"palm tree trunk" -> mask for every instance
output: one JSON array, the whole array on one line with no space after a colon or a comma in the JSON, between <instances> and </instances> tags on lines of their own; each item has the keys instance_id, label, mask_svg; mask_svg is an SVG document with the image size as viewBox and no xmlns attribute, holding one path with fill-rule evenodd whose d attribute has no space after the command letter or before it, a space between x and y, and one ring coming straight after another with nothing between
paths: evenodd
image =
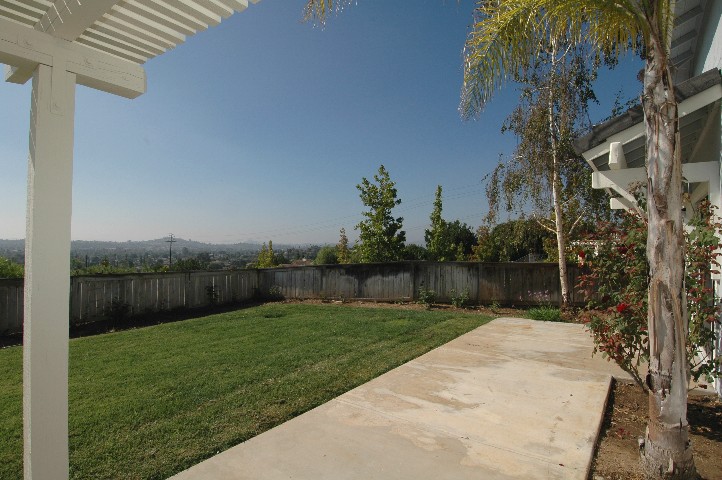
<instances>
[{"instance_id":1,"label":"palm tree trunk","mask_svg":"<svg viewBox=\"0 0 722 480\"><path fill-rule=\"evenodd\" d=\"M650 269L648 323L650 358L647 385L649 389L649 417L642 455L643 466L649 478L694 478L696 474L689 438L689 426L687 420L688 363L686 357L687 317L684 282L684 247L682 205L682 177L677 108L664 38L657 17L660 13L654 6L648 6L652 31L647 40L647 57L645 66L643 106L645 118L648 179L648 230L647 253Z\"/></svg>"}]
</instances>

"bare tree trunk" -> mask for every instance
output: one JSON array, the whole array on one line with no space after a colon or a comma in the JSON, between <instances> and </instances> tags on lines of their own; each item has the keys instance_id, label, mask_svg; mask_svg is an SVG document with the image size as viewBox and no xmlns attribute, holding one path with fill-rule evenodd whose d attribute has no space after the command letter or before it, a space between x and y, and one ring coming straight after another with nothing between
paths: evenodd
<instances>
[{"instance_id":1,"label":"bare tree trunk","mask_svg":"<svg viewBox=\"0 0 722 480\"><path fill-rule=\"evenodd\" d=\"M557 56L557 48L556 43L552 43L552 56L551 81L549 86L548 99L548 124L552 157L552 190L553 204L555 219L555 230L557 243L561 296L561 306L564 308L569 306L569 288L567 274L566 255L566 241L564 229L561 194L560 190L561 186L558 144L555 131L554 100L553 88L555 80L555 75L558 61Z\"/></svg>"},{"instance_id":2,"label":"bare tree trunk","mask_svg":"<svg viewBox=\"0 0 722 480\"><path fill-rule=\"evenodd\" d=\"M558 253L558 260L560 280L562 303L562 307L568 307L570 302L569 287L566 259L566 236L564 231L563 214L561 204L559 168L556 148L553 148L554 163L553 180L553 185L552 189L555 217L555 225Z\"/></svg>"},{"instance_id":3,"label":"bare tree trunk","mask_svg":"<svg viewBox=\"0 0 722 480\"><path fill-rule=\"evenodd\" d=\"M645 66L643 107L645 117L648 182L647 196L649 221L648 226L647 255L650 267L648 322L650 361L647 382L649 389L649 417L642 455L642 461L647 475L651 478L679 479L696 478L696 472L689 440L689 426L687 420L688 365L685 348L688 321L686 307L684 279L684 248L682 202L682 179L677 107L668 62L666 43L657 16L661 14L651 1L647 8L652 31L647 40L647 57Z\"/></svg>"}]
</instances>

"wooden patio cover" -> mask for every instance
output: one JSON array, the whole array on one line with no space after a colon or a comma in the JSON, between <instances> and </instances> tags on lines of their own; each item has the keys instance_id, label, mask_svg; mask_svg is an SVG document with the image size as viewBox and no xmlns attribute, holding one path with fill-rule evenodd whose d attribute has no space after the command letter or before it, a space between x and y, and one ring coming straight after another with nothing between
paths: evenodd
<instances>
[{"instance_id":1,"label":"wooden patio cover","mask_svg":"<svg viewBox=\"0 0 722 480\"><path fill-rule=\"evenodd\" d=\"M5 81L23 84L32 78L28 168L28 205L27 209L23 370L24 479L67 479L69 474L68 447L68 325L70 232L72 201L73 129L75 104L75 85L79 84L133 99L146 91L146 78L142 63L184 42L186 38L248 8L247 0L0 0L0 63L5 63Z\"/></svg>"}]
</instances>

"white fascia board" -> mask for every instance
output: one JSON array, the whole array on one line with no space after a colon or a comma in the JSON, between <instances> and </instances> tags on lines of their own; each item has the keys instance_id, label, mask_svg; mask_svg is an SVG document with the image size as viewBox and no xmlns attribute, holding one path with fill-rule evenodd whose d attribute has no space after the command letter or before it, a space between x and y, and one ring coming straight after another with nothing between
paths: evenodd
<instances>
[{"instance_id":1,"label":"white fascia board","mask_svg":"<svg viewBox=\"0 0 722 480\"><path fill-rule=\"evenodd\" d=\"M76 74L78 84L101 90L128 98L134 98L146 92L146 77L144 69L139 65L82 45L63 40L0 18L0 62L20 69L34 71L39 64L63 68L67 71Z\"/></svg>"},{"instance_id":2,"label":"white fascia board","mask_svg":"<svg viewBox=\"0 0 722 480\"><path fill-rule=\"evenodd\" d=\"M601 156L609 153L610 143L617 142L625 144L644 136L645 132L644 121L637 124L611 136L603 143L581 154L589 164L593 164L593 160ZM681 118L722 98L722 84L717 84L683 101L678 104L678 116Z\"/></svg>"},{"instance_id":3,"label":"white fascia board","mask_svg":"<svg viewBox=\"0 0 722 480\"><path fill-rule=\"evenodd\" d=\"M722 98L722 84L716 84L700 93L689 98L678 104L678 116L681 118Z\"/></svg>"}]
</instances>

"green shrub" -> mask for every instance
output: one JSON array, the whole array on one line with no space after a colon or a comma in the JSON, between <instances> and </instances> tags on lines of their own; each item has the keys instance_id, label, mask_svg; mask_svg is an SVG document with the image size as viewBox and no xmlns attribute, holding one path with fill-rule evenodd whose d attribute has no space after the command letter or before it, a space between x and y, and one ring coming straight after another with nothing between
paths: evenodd
<instances>
[{"instance_id":1,"label":"green shrub","mask_svg":"<svg viewBox=\"0 0 722 480\"><path fill-rule=\"evenodd\" d=\"M469 301L469 292L468 288L462 292L458 292L454 289L451 290L451 302L454 307L459 308L463 308L467 306Z\"/></svg>"},{"instance_id":2,"label":"green shrub","mask_svg":"<svg viewBox=\"0 0 722 480\"><path fill-rule=\"evenodd\" d=\"M284 299L283 293L281 287L277 285L274 285L269 288L269 292L268 295L269 299L279 301Z\"/></svg>"},{"instance_id":3,"label":"green shrub","mask_svg":"<svg viewBox=\"0 0 722 480\"><path fill-rule=\"evenodd\" d=\"M648 326L648 266L646 257L647 227L646 214L630 211L623 215L621 224L604 224L599 227L592 247L579 251L579 258L588 271L581 278L578 286L586 291L592 300L581 315L594 337L595 351L611 359L632 375L639 385L645 388L644 373L639 367L649 359ZM717 233L722 227L709 202L701 202L685 236L686 295L689 326L686 347L690 375L694 381L704 378L710 381L719 374L720 358L711 355L712 346L717 340L716 331L722 307L709 280L710 274L720 269L716 253L722 246Z\"/></svg>"},{"instance_id":4,"label":"green shrub","mask_svg":"<svg viewBox=\"0 0 722 480\"><path fill-rule=\"evenodd\" d=\"M534 320L543 321L558 322L562 321L560 309L555 307L549 306L542 306L538 307L535 307L528 310L527 313L530 318Z\"/></svg>"},{"instance_id":5,"label":"green shrub","mask_svg":"<svg viewBox=\"0 0 722 480\"><path fill-rule=\"evenodd\" d=\"M329 246L327 245L322 247L318 252L314 262L315 265L320 265L335 264L339 263L338 260L337 251L335 246Z\"/></svg>"},{"instance_id":6,"label":"green shrub","mask_svg":"<svg viewBox=\"0 0 722 480\"><path fill-rule=\"evenodd\" d=\"M24 269L23 265L13 262L13 261L3 257L0 257L0 278L23 278L24 274Z\"/></svg>"},{"instance_id":7,"label":"green shrub","mask_svg":"<svg viewBox=\"0 0 722 480\"><path fill-rule=\"evenodd\" d=\"M432 290L421 287L418 291L418 303L425 305L426 309L430 309L435 301L436 297L436 293Z\"/></svg>"},{"instance_id":8,"label":"green shrub","mask_svg":"<svg viewBox=\"0 0 722 480\"><path fill-rule=\"evenodd\" d=\"M210 305L216 305L218 301L219 296L219 292L218 291L214 285L209 285L205 287L206 295L208 299Z\"/></svg>"},{"instance_id":9,"label":"green shrub","mask_svg":"<svg viewBox=\"0 0 722 480\"><path fill-rule=\"evenodd\" d=\"M500 310L501 306L498 300L493 300L491 304L489 306L490 310L494 313L496 313Z\"/></svg>"}]
</instances>

